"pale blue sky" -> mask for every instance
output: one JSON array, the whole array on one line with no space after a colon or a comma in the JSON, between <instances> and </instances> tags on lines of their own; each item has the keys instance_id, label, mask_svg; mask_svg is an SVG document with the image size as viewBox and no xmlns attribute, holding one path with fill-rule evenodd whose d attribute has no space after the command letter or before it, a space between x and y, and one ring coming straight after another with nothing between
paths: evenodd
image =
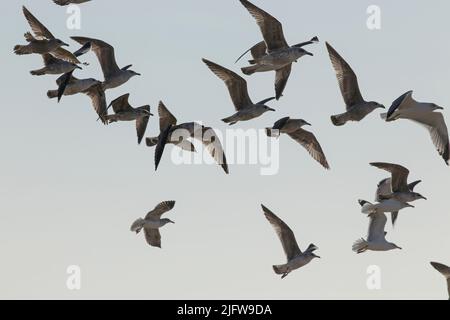
<instances>
[{"instance_id":1,"label":"pale blue sky","mask_svg":"<svg viewBox=\"0 0 450 320\"><path fill-rule=\"evenodd\" d=\"M225 130L220 120L234 112L226 88L201 62L202 56L237 71L241 65L233 65L237 56L261 38L255 22L237 0L116 1L96 0L82 6L82 30L67 30L65 9L43 0L0 1L2 38L2 115L0 119L0 251L3 255L0 270L0 298L128 298L149 299L178 298L254 298L281 299L336 298L391 299L446 298L445 280L427 263L432 260L450 264L450 216L447 210L449 170L434 148L426 131L413 123L402 122L386 125L375 112L361 123L338 128L332 126L328 116L344 111L344 106L324 44L328 40L355 69L364 97L388 105L403 92L413 88L417 99L450 107L450 46L447 40L449 1L433 1L433 7L424 1L280 1L258 0L253 1L283 22L287 41L295 44L317 35L323 42L308 49L316 54L297 63L282 100L272 104L278 111L239 126L243 128L264 128L285 115L307 119L322 144L332 168L328 173L307 156L307 152L286 137L281 138L281 167L278 176L260 176L258 166L230 166L231 176L225 176L217 166L174 166L166 156L157 174L153 171L153 150L136 145L134 126L128 123L104 127L98 124L86 96L67 97L60 105L47 99L46 91L54 87L54 76L34 78L28 72L41 66L40 56L14 56L12 46L23 41L22 34L29 29L20 9L24 3L54 34L67 41L72 34L100 38L115 46L119 66L132 64L143 76L107 93L108 101L130 91L132 105L151 104L153 112L161 98L180 121L202 120L205 124ZM376 183L386 175L367 165L373 161L397 162L411 168L411 178L424 180L418 190L430 199L401 214L396 230L389 229L388 239L405 248L401 251L355 255L351 250L352 241L367 234L368 219L360 213L357 198L373 200ZM259 208L262 202L291 226L302 249L315 242L322 257L282 281L273 273L271 266L286 261L280 243ZM177 222L163 229L163 251L147 246L142 235L137 237L128 230L132 222L163 200L177 200L177 205L168 217ZM251 96L258 100L273 95L273 73L248 78ZM66 289L66 267L78 264L82 269L82 290L74 292ZM379 264L382 271L382 291L369 291L366 287L366 267ZM382 26L380 32L366 29L367 7L372 4L381 6ZM79 76L102 77L95 58L91 53L84 58L91 63ZM157 119L151 119L147 136L158 134Z\"/></svg>"}]
</instances>

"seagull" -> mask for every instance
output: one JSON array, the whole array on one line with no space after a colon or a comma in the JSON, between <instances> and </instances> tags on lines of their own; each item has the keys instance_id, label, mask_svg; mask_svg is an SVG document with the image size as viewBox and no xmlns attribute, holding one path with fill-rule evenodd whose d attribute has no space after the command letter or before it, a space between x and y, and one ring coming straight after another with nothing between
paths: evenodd
<instances>
[{"instance_id":1,"label":"seagull","mask_svg":"<svg viewBox=\"0 0 450 320\"><path fill-rule=\"evenodd\" d=\"M447 164L450 165L450 146L449 142L448 129L443 116L442 112L434 112L437 110L443 110L443 108L433 103L426 103L418 102L412 98L413 91L408 91L397 99L395 100L387 113L381 115L382 119L391 122L400 119L406 119L411 120L424 126L429 132L433 142L437 150Z\"/></svg>"},{"instance_id":2,"label":"seagull","mask_svg":"<svg viewBox=\"0 0 450 320\"><path fill-rule=\"evenodd\" d=\"M129 103L129 98L130 94L128 93L121 96L110 103L108 109L112 106L115 114L106 116L109 123L112 123L120 121L136 121L136 127L138 139L138 144L140 144L145 134L149 119L153 115L150 111L150 105L141 106L143 107L133 108Z\"/></svg>"},{"instance_id":3,"label":"seagull","mask_svg":"<svg viewBox=\"0 0 450 320\"><path fill-rule=\"evenodd\" d=\"M371 163L370 165L383 170L387 171L391 173L391 177L389 180L390 184L389 186L390 192L386 194L384 191L386 188L387 180L384 180L379 184L376 199L381 202L390 199L394 199L404 203L409 203L421 199L427 200L427 198L418 193L413 191L414 187L420 182L415 182L415 184L407 184L409 174L409 170L401 165L388 163L379 163ZM392 223L394 226L398 216L398 212L392 212Z\"/></svg>"},{"instance_id":4,"label":"seagull","mask_svg":"<svg viewBox=\"0 0 450 320\"><path fill-rule=\"evenodd\" d=\"M53 0L54 3L60 6L66 6L72 4L80 4L91 1L92 0Z\"/></svg>"},{"instance_id":5,"label":"seagull","mask_svg":"<svg viewBox=\"0 0 450 320\"><path fill-rule=\"evenodd\" d=\"M446 278L447 282L448 291L449 297L449 301L450 299L450 267L447 266L440 263L434 262L429 263Z\"/></svg>"},{"instance_id":6,"label":"seagull","mask_svg":"<svg viewBox=\"0 0 450 320\"><path fill-rule=\"evenodd\" d=\"M148 147L156 147L155 156L155 166L157 171L163 155L166 144L173 144L185 151L192 152L196 151L194 146L187 138L200 140L209 153L215 160L217 164L221 165L226 174L229 174L229 171L225 154L223 148L217 135L212 128L204 126L194 122L191 122L177 125L178 120L175 117L167 108L161 100L158 109L160 121L160 136L146 139L146 143ZM185 138L180 140L180 138Z\"/></svg>"},{"instance_id":7,"label":"seagull","mask_svg":"<svg viewBox=\"0 0 450 320\"><path fill-rule=\"evenodd\" d=\"M29 32L25 33L25 38L29 45L16 45L14 48L14 52L18 55L37 54L41 54L49 53L56 58L70 62L74 64L80 64L80 61L70 52L62 48L64 46L69 46L68 44L59 39L55 38L53 34L23 5L23 12L34 34L34 36Z\"/></svg>"},{"instance_id":8,"label":"seagull","mask_svg":"<svg viewBox=\"0 0 450 320\"><path fill-rule=\"evenodd\" d=\"M236 110L237 112L233 116L223 119L222 121L230 125L234 125L240 121L248 121L258 117L269 111L276 111L264 104L275 99L275 97L266 99L256 104L253 103L249 96L246 80L235 73L221 66L206 59L202 59L203 61L215 75L225 82Z\"/></svg>"},{"instance_id":9,"label":"seagull","mask_svg":"<svg viewBox=\"0 0 450 320\"><path fill-rule=\"evenodd\" d=\"M331 117L332 123L336 126L343 126L349 121L355 121L359 122L376 109L379 108L385 109L384 106L374 101L367 102L363 98L359 88L357 76L349 65L328 42L326 44L333 67L335 70L342 95L346 105L346 112L342 114L333 116Z\"/></svg>"},{"instance_id":10,"label":"seagull","mask_svg":"<svg viewBox=\"0 0 450 320\"><path fill-rule=\"evenodd\" d=\"M414 206L409 204L410 203L400 201L394 198L390 198L374 204L364 200L358 200L362 208L362 213L366 214L370 214L375 212L386 213L397 213L401 210L405 208L414 208Z\"/></svg>"},{"instance_id":11,"label":"seagull","mask_svg":"<svg viewBox=\"0 0 450 320\"><path fill-rule=\"evenodd\" d=\"M353 245L352 250L359 254L364 252L368 250L375 251L387 251L397 249L402 249L402 248L393 243L387 241L386 238L387 232L385 232L385 228L387 221L387 217L383 212L377 211L372 211L369 215L370 221L368 233L367 240L362 238L356 241ZM363 201L359 203L363 206L367 203Z\"/></svg>"},{"instance_id":12,"label":"seagull","mask_svg":"<svg viewBox=\"0 0 450 320\"><path fill-rule=\"evenodd\" d=\"M102 86L101 82L97 80L92 78L88 79L78 79L72 76L72 72L68 72L70 73L65 74L58 78L56 82L58 86L58 90L49 90L46 95L51 99L56 98L60 99L62 95L68 96L77 94L82 93L88 96L91 100L93 106L103 124L107 124L107 110L105 93Z\"/></svg>"},{"instance_id":13,"label":"seagull","mask_svg":"<svg viewBox=\"0 0 450 320\"><path fill-rule=\"evenodd\" d=\"M121 69L118 66L115 59L115 51L113 47L107 43L103 41L95 39L84 37L72 37L73 40L83 45L87 43L91 43L92 49L96 55L100 63L103 73L104 77L104 81L103 86L105 90L114 88L118 87L122 85L135 76L139 76L142 75L130 69L133 65L129 65Z\"/></svg>"},{"instance_id":14,"label":"seagull","mask_svg":"<svg viewBox=\"0 0 450 320\"><path fill-rule=\"evenodd\" d=\"M242 72L247 75L251 75L257 72L261 72L276 71L275 89L276 93L276 99L279 100L282 96L292 70L292 63L297 62L302 57L306 55L313 56L313 54L303 49L304 46L319 42L319 38L315 37L308 41L290 47L284 37L282 24L275 18L266 12L246 0L239 0L245 8L246 8L256 21L262 33L264 40L254 46L242 55L236 62L237 62L246 54L250 51L253 57L249 62L252 66L242 68Z\"/></svg>"},{"instance_id":15,"label":"seagull","mask_svg":"<svg viewBox=\"0 0 450 320\"><path fill-rule=\"evenodd\" d=\"M273 269L276 274L282 275L282 279L288 276L291 272L308 264L315 258L321 258L313 253L319 248L313 244L309 245L305 252L302 252L299 247L293 232L286 223L285 223L271 211L262 204L262 208L266 218L275 230L282 244L287 259L287 263L283 265L274 265Z\"/></svg>"},{"instance_id":16,"label":"seagull","mask_svg":"<svg viewBox=\"0 0 450 320\"><path fill-rule=\"evenodd\" d=\"M301 128L304 126L312 126L308 122L302 119L291 119L289 116L278 121L274 124L273 128L267 128L266 130L268 137L278 137L282 133L288 134L290 137L302 145L310 154L313 158L317 161L326 169L330 169L330 168L325 155L319 143L314 134Z\"/></svg>"},{"instance_id":17,"label":"seagull","mask_svg":"<svg viewBox=\"0 0 450 320\"><path fill-rule=\"evenodd\" d=\"M77 64L53 57L50 53L46 53L42 55L44 63L44 67L40 69L31 71L30 73L35 76L50 75L56 75L65 74L75 70L76 69L83 69L77 65ZM88 43L72 54L76 57L78 57L84 54L90 50L90 43Z\"/></svg>"},{"instance_id":18,"label":"seagull","mask_svg":"<svg viewBox=\"0 0 450 320\"><path fill-rule=\"evenodd\" d=\"M151 211L148 213L144 219L140 218L133 223L131 227L131 231L139 234L143 228L146 240L149 245L154 247L161 248L161 235L159 229L170 223L176 223L169 219L161 219L162 215L169 211L173 209L175 205L175 201L167 201L159 204Z\"/></svg>"}]
</instances>

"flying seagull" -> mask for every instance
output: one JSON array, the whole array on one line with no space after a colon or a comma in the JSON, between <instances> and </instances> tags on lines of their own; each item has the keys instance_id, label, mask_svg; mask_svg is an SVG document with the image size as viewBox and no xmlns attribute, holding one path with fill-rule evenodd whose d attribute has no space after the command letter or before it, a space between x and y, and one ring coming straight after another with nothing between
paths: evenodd
<instances>
[{"instance_id":1,"label":"flying seagull","mask_svg":"<svg viewBox=\"0 0 450 320\"><path fill-rule=\"evenodd\" d=\"M262 206L265 216L275 230L282 244L287 259L287 263L283 265L274 265L273 269L276 274L282 275L282 279L288 276L291 272L308 264L315 258L321 258L313 253L319 248L313 244L309 245L305 252L301 251L298 245L294 234L287 224L285 223L271 211L263 205Z\"/></svg>"},{"instance_id":2,"label":"flying seagull","mask_svg":"<svg viewBox=\"0 0 450 320\"><path fill-rule=\"evenodd\" d=\"M371 166L384 170L391 173L390 186L391 192L387 194L386 193L380 194L384 191L379 187L385 188L386 180L382 181L378 188L380 193L377 192L377 198L380 202L391 199L394 199L404 203L409 203L421 199L428 200L420 194L413 191L414 187L418 182L413 185L408 183L409 170L401 165L388 163L377 162L375 163L371 163ZM398 216L398 212L392 212L392 223L394 226Z\"/></svg>"},{"instance_id":3,"label":"flying seagull","mask_svg":"<svg viewBox=\"0 0 450 320\"><path fill-rule=\"evenodd\" d=\"M285 39L282 25L277 19L248 1L246 0L240 0L241 4L246 8L256 21L265 40L257 44L250 49L241 56L238 61L247 53L250 51L253 57L249 62L252 66L242 68L242 72L247 75L251 75L257 72L261 72L276 71L275 89L277 101L281 98L291 73L293 63L298 61L301 57L308 55L313 56L313 54L303 49L304 46L319 42L319 40L316 36L309 41L290 46Z\"/></svg>"},{"instance_id":4,"label":"flying seagull","mask_svg":"<svg viewBox=\"0 0 450 320\"><path fill-rule=\"evenodd\" d=\"M413 91L409 91L404 94L394 101L387 114L382 114L381 117L388 122L391 122L400 119L408 119L420 124L426 128L429 132L432 140L437 150L447 164L450 165L450 148L448 130L442 112L434 112L437 110L443 110L443 108L433 103L426 103L418 102L412 98Z\"/></svg>"},{"instance_id":5,"label":"flying seagull","mask_svg":"<svg viewBox=\"0 0 450 320\"><path fill-rule=\"evenodd\" d=\"M114 113L113 115L108 115L107 119L109 123L112 123L120 121L136 121L136 127L138 140L138 144L140 144L145 134L149 119L153 115L150 111L150 105L141 106L143 107L133 108L129 103L129 98L130 94L128 93L123 95L111 102L108 108L112 106Z\"/></svg>"},{"instance_id":6,"label":"flying seagull","mask_svg":"<svg viewBox=\"0 0 450 320\"><path fill-rule=\"evenodd\" d=\"M160 127L160 136L146 139L146 143L148 147L156 147L155 154L155 167L157 171L163 155L166 144L173 144L185 151L192 152L196 151L194 146L188 139L195 139L201 142L208 152L223 169L228 175L229 171L224 151L220 141L213 129L194 122L185 123L177 125L178 120L175 117L167 108L161 100L158 107Z\"/></svg>"},{"instance_id":7,"label":"flying seagull","mask_svg":"<svg viewBox=\"0 0 450 320\"><path fill-rule=\"evenodd\" d=\"M53 0L54 3L61 6L66 6L72 4L80 4L91 1L92 0Z\"/></svg>"},{"instance_id":8,"label":"flying seagull","mask_svg":"<svg viewBox=\"0 0 450 320\"><path fill-rule=\"evenodd\" d=\"M350 121L356 121L358 122L362 120L376 109L381 108L385 109L384 106L374 101L365 101L361 93L359 88L357 76L349 65L328 42L326 44L332 64L336 74L339 85L346 107L346 112L342 114L331 116L332 123L336 126L341 126Z\"/></svg>"},{"instance_id":9,"label":"flying seagull","mask_svg":"<svg viewBox=\"0 0 450 320\"><path fill-rule=\"evenodd\" d=\"M105 90L114 88L118 87L122 85L135 76L139 76L142 75L130 69L133 65L129 65L121 69L117 65L115 57L115 51L113 47L107 43L103 41L95 39L84 37L72 37L73 40L83 45L87 43L91 43L92 49L96 55L98 59L102 69L104 77L104 81L103 86Z\"/></svg>"},{"instance_id":10,"label":"flying seagull","mask_svg":"<svg viewBox=\"0 0 450 320\"><path fill-rule=\"evenodd\" d=\"M206 59L202 59L203 61L215 75L225 82L234 105L237 112L233 116L223 119L222 121L231 125L233 125L240 121L248 121L259 117L269 111L276 111L264 104L275 99L274 97L266 99L256 104L253 103L249 96L246 80L235 73L221 66Z\"/></svg>"},{"instance_id":11,"label":"flying seagull","mask_svg":"<svg viewBox=\"0 0 450 320\"><path fill-rule=\"evenodd\" d=\"M369 214L370 221L368 233L367 240L362 238L356 241L353 245L352 250L359 254L364 252L368 250L375 251L387 251L397 249L402 249L402 248L393 243L387 241L386 238L387 232L385 232L385 228L387 221L387 216L382 212L378 211L374 211ZM359 203L363 206L367 204L363 201Z\"/></svg>"},{"instance_id":12,"label":"flying seagull","mask_svg":"<svg viewBox=\"0 0 450 320\"><path fill-rule=\"evenodd\" d=\"M435 262L431 262L430 264L445 277L447 281L447 285L449 297L449 301L450 299L450 267L447 266L443 264Z\"/></svg>"},{"instance_id":13,"label":"flying seagull","mask_svg":"<svg viewBox=\"0 0 450 320\"><path fill-rule=\"evenodd\" d=\"M166 201L168 202L163 202L157 205L153 210L148 213L144 219L140 218L133 223L131 227L131 231L139 234L143 228L147 243L151 246L161 248L161 235L159 229L170 223L175 224L172 220L160 217L164 214L173 209L175 205L175 201Z\"/></svg>"},{"instance_id":14,"label":"flying seagull","mask_svg":"<svg viewBox=\"0 0 450 320\"><path fill-rule=\"evenodd\" d=\"M309 123L302 119L291 119L289 116L278 121L274 124L273 128L268 128L266 129L268 137L279 137L280 133L285 133L304 147L316 161L317 161L326 169L330 169L330 168L325 155L319 143L314 134L301 128L304 126L310 126Z\"/></svg>"},{"instance_id":15,"label":"flying seagull","mask_svg":"<svg viewBox=\"0 0 450 320\"><path fill-rule=\"evenodd\" d=\"M46 95L51 99L56 98L60 99L62 95L67 96L73 95L81 93L87 95L91 100L92 105L103 124L107 124L107 109L105 93L102 86L100 81L92 78L88 79L78 79L72 75L72 71L68 73L63 75L56 80L58 86L58 90L49 90Z\"/></svg>"},{"instance_id":16,"label":"flying seagull","mask_svg":"<svg viewBox=\"0 0 450 320\"><path fill-rule=\"evenodd\" d=\"M74 64L80 64L80 62L74 54L62 48L62 46L69 46L68 44L57 38L24 6L23 7L23 12L34 34L34 36L29 32L25 33L25 38L28 43L27 45L16 45L14 48L14 52L19 55L34 54L41 54L49 53L56 58L70 62Z\"/></svg>"},{"instance_id":17,"label":"flying seagull","mask_svg":"<svg viewBox=\"0 0 450 320\"><path fill-rule=\"evenodd\" d=\"M50 53L46 53L42 55L44 63L44 67L40 69L31 71L30 73L35 76L50 75L56 75L65 74L75 70L76 69L83 69L76 64L60 59L53 57ZM88 43L72 54L76 57L78 57L84 54L90 50L90 43Z\"/></svg>"}]
</instances>

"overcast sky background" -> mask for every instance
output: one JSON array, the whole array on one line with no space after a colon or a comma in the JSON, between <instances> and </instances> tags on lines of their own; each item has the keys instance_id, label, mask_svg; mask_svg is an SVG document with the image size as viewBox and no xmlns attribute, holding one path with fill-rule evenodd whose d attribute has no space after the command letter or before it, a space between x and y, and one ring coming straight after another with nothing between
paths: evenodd
<instances>
[{"instance_id":1,"label":"overcast sky background","mask_svg":"<svg viewBox=\"0 0 450 320\"><path fill-rule=\"evenodd\" d=\"M115 46L119 66L133 64L133 69L144 74L121 87L107 92L108 101L130 91L132 105L150 104L154 112L161 98L181 122L199 120L222 131L226 126L219 120L234 113L226 88L200 61L203 56L236 71L245 63L233 64L237 56L262 38L255 22L238 0L148 1L117 1L95 0L82 6L82 30L67 30L65 9L48 0L0 1L2 31L2 115L0 119L0 255L0 298L117 299L340 299L446 299L446 280L429 265L429 260L450 264L448 185L450 170L436 152L427 132L416 124L403 121L390 124L381 121L377 111L360 123L335 128L328 117L345 109L324 43L328 40L356 70L364 97L388 105L403 92L414 89L416 99L450 107L450 46L448 39L450 3L444 0L427 1L280 1L257 0L253 1L283 22L286 38L292 45L317 35L323 42L307 49L315 53L296 64L282 100L270 104L278 110L236 128L264 128L285 115L308 120L324 149L333 170L328 172L310 158L307 152L287 137L281 138L280 172L275 176L261 176L259 165L232 165L228 177L215 165L175 166L167 153L157 174L153 171L153 150L137 145L133 123L120 123L105 127L99 124L86 96L66 97L60 105L47 99L46 90L55 88L55 76L33 77L28 72L41 66L40 56L17 56L12 53L13 45L24 42L23 33L29 29L20 9L24 3L54 34L78 48L68 37L76 35L100 38ZM355 239L365 237L369 220L361 214L357 198L373 200L376 183L387 175L367 164L373 161L397 162L411 169L411 179L425 181L417 189L430 200L416 203L416 208L403 211L395 230L389 229L387 238L405 249L401 251L355 255L350 249ZM261 202L281 217L294 230L301 249L314 242L321 257L282 281L272 272L272 265L286 262L277 235L261 213ZM163 250L149 247L143 238L128 231L131 223L163 200L177 200L175 208L167 217L177 222L161 230ZM273 72L248 77L251 97L256 101L273 95ZM82 269L82 290L73 292L66 288L66 267L77 264ZM366 28L366 8L373 3L381 7L382 27L378 32ZM382 289L373 291L366 288L366 268L371 265L381 266ZM76 76L103 78L94 54L82 58L91 64ZM157 118L151 119L146 136L158 135Z\"/></svg>"}]
</instances>

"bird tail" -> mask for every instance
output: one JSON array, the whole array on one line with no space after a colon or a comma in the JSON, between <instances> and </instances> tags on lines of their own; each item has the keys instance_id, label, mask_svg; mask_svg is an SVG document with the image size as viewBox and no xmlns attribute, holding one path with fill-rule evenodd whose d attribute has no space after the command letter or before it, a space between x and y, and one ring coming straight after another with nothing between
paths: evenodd
<instances>
[{"instance_id":1,"label":"bird tail","mask_svg":"<svg viewBox=\"0 0 450 320\"><path fill-rule=\"evenodd\" d=\"M358 200L358 201L361 206L362 207L361 212L365 214L370 214L377 210L376 209L375 205L367 201L363 200Z\"/></svg>"},{"instance_id":2,"label":"bird tail","mask_svg":"<svg viewBox=\"0 0 450 320\"><path fill-rule=\"evenodd\" d=\"M233 125L237 123L232 115L231 117L229 117L221 120L225 123L230 124L228 125Z\"/></svg>"},{"instance_id":3,"label":"bird tail","mask_svg":"<svg viewBox=\"0 0 450 320\"><path fill-rule=\"evenodd\" d=\"M30 71L30 74L36 76L41 76L46 74L45 69L46 68L43 68L41 69Z\"/></svg>"},{"instance_id":4,"label":"bird tail","mask_svg":"<svg viewBox=\"0 0 450 320\"><path fill-rule=\"evenodd\" d=\"M26 45L16 45L14 48L14 53L18 55L22 55L31 54L32 52L32 50L30 46Z\"/></svg>"},{"instance_id":5,"label":"bird tail","mask_svg":"<svg viewBox=\"0 0 450 320\"><path fill-rule=\"evenodd\" d=\"M367 251L368 247L368 243L365 239L361 238L361 239L356 240L353 245L352 248L353 251L359 254L364 252Z\"/></svg>"},{"instance_id":6,"label":"bird tail","mask_svg":"<svg viewBox=\"0 0 450 320\"><path fill-rule=\"evenodd\" d=\"M279 275L284 275L288 273L289 271L287 266L285 265L274 265L273 268L274 272Z\"/></svg>"},{"instance_id":7,"label":"bird tail","mask_svg":"<svg viewBox=\"0 0 450 320\"><path fill-rule=\"evenodd\" d=\"M277 138L280 136L280 130L275 129L271 128L266 128L266 133L268 137Z\"/></svg>"},{"instance_id":8,"label":"bird tail","mask_svg":"<svg viewBox=\"0 0 450 320\"><path fill-rule=\"evenodd\" d=\"M158 144L159 138L157 137L153 137L155 138L146 138L146 145L149 147L153 147L157 145Z\"/></svg>"},{"instance_id":9,"label":"bird tail","mask_svg":"<svg viewBox=\"0 0 450 320\"><path fill-rule=\"evenodd\" d=\"M257 65L252 65L254 66L245 67L241 69L244 74L247 75L251 75L253 74L258 70L259 66Z\"/></svg>"},{"instance_id":10,"label":"bird tail","mask_svg":"<svg viewBox=\"0 0 450 320\"><path fill-rule=\"evenodd\" d=\"M343 126L347 121L346 114L340 114L342 115L337 115L331 116L331 119L332 123L336 126Z\"/></svg>"},{"instance_id":11,"label":"bird tail","mask_svg":"<svg viewBox=\"0 0 450 320\"><path fill-rule=\"evenodd\" d=\"M49 90L47 93L48 98L50 99L57 98L58 96L58 90Z\"/></svg>"},{"instance_id":12,"label":"bird tail","mask_svg":"<svg viewBox=\"0 0 450 320\"><path fill-rule=\"evenodd\" d=\"M145 220L141 218L137 219L132 225L130 230L133 232L136 232L138 234L143 228L145 224Z\"/></svg>"}]
</instances>

